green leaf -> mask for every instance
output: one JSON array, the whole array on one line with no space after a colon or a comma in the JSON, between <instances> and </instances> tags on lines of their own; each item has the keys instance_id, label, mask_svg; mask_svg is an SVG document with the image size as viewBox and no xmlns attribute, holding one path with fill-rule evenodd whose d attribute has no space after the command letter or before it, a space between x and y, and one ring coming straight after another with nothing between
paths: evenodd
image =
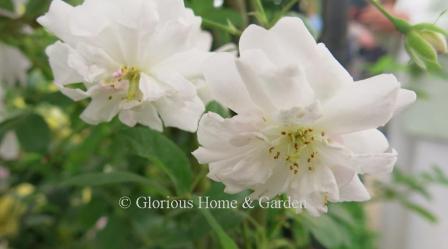
<instances>
[{"instance_id":1,"label":"green leaf","mask_svg":"<svg viewBox=\"0 0 448 249\"><path fill-rule=\"evenodd\" d=\"M146 178L136 174L129 172L111 172L109 173L89 173L75 176L64 181L61 184L65 186L98 186L110 184L127 183L131 182L152 185L152 182Z\"/></svg>"},{"instance_id":2,"label":"green leaf","mask_svg":"<svg viewBox=\"0 0 448 249\"><path fill-rule=\"evenodd\" d=\"M424 218L428 221L432 223L436 223L438 220L436 216L430 211L424 207L422 206L407 200L406 201L402 200L401 202L403 206Z\"/></svg>"},{"instance_id":3,"label":"green leaf","mask_svg":"<svg viewBox=\"0 0 448 249\"><path fill-rule=\"evenodd\" d=\"M26 16L37 17L43 13L45 13L49 8L51 1L47 0L42 0L44 1L28 1L28 3L26 7Z\"/></svg>"},{"instance_id":4,"label":"green leaf","mask_svg":"<svg viewBox=\"0 0 448 249\"><path fill-rule=\"evenodd\" d=\"M343 247L345 248L350 247L351 242L350 235L343 225L343 224L337 222L329 216L312 217L308 215L300 216L306 228L308 228L319 243L321 243L324 247L329 249Z\"/></svg>"},{"instance_id":5,"label":"green leaf","mask_svg":"<svg viewBox=\"0 0 448 249\"><path fill-rule=\"evenodd\" d=\"M250 215L242 210L236 209L215 209L211 210L211 214L224 231L228 231L233 229L237 229L241 225L244 220L253 219ZM191 239L196 240L203 238L210 233L211 225L205 225L203 226L199 226L194 229L190 231L189 235ZM192 223L197 224L203 224L207 223L205 218L201 213L196 213L194 217L191 220ZM257 227L253 231L258 230L262 227ZM205 194L201 196L206 196Z\"/></svg>"},{"instance_id":6,"label":"green leaf","mask_svg":"<svg viewBox=\"0 0 448 249\"><path fill-rule=\"evenodd\" d=\"M408 67L399 63L398 62L395 58L389 55L385 55L387 56L383 56L376 62L374 64L368 65L368 71L372 74L376 75L377 74L381 74L387 72L392 72L405 71Z\"/></svg>"},{"instance_id":7,"label":"green leaf","mask_svg":"<svg viewBox=\"0 0 448 249\"><path fill-rule=\"evenodd\" d=\"M355 217L353 215L348 209L341 205L332 205L330 209L328 210L330 210L329 214L335 218L335 219L352 227L356 227L357 226L357 222Z\"/></svg>"},{"instance_id":8,"label":"green leaf","mask_svg":"<svg viewBox=\"0 0 448 249\"><path fill-rule=\"evenodd\" d=\"M168 175L173 182L176 188L178 194L182 195L190 192L192 181L191 167L187 157L183 151L174 143L163 135L162 134L145 127L134 128L122 130L119 135L119 139L124 148L128 149L129 153L148 159Z\"/></svg>"},{"instance_id":9,"label":"green leaf","mask_svg":"<svg viewBox=\"0 0 448 249\"><path fill-rule=\"evenodd\" d=\"M210 212L209 210L205 209L198 209L200 212L202 214L218 237L218 239L222 249L238 249L238 248L236 244L229 235L226 234L224 230L221 226L216 220Z\"/></svg>"},{"instance_id":10,"label":"green leaf","mask_svg":"<svg viewBox=\"0 0 448 249\"><path fill-rule=\"evenodd\" d=\"M28 111L23 111L25 112L18 113L10 117L3 121L0 125L0 138L3 137L6 132L11 131L15 131L21 146L25 151L30 152L36 152L41 154L45 154L48 150L48 146L51 139L51 133L47 124L43 118L39 115Z\"/></svg>"},{"instance_id":11,"label":"green leaf","mask_svg":"<svg viewBox=\"0 0 448 249\"><path fill-rule=\"evenodd\" d=\"M96 149L101 146L101 142L103 142L108 134L108 131L104 125L100 125L89 128L90 132L88 136L79 144L73 147L70 147L68 152L65 157L64 162L64 168L70 175L74 175L80 173L82 169L91 158L95 155Z\"/></svg>"},{"instance_id":12,"label":"green leaf","mask_svg":"<svg viewBox=\"0 0 448 249\"><path fill-rule=\"evenodd\" d=\"M221 105L217 102L216 101L212 101L208 103L206 108L206 112L213 112L218 114L222 117L224 118L228 118L231 116L230 113L229 109L226 108Z\"/></svg>"},{"instance_id":13,"label":"green leaf","mask_svg":"<svg viewBox=\"0 0 448 249\"><path fill-rule=\"evenodd\" d=\"M310 232L302 226L302 224L298 222L294 222L292 225L292 230L295 244L296 244L298 248L306 248L306 246L310 244Z\"/></svg>"},{"instance_id":14,"label":"green leaf","mask_svg":"<svg viewBox=\"0 0 448 249\"><path fill-rule=\"evenodd\" d=\"M4 119L0 124L0 140L2 139L5 134L9 131L14 130L14 129L16 126L22 115L26 115L29 113L18 113Z\"/></svg>"},{"instance_id":15,"label":"green leaf","mask_svg":"<svg viewBox=\"0 0 448 249\"><path fill-rule=\"evenodd\" d=\"M35 152L39 153L44 154L48 151L48 146L51 139L51 133L49 128L47 124L43 118L39 115L35 114L31 114L22 118L18 123L15 129L18 139L23 149L29 152Z\"/></svg>"},{"instance_id":16,"label":"green leaf","mask_svg":"<svg viewBox=\"0 0 448 249\"><path fill-rule=\"evenodd\" d=\"M192 0L188 7L193 9L197 15L197 13L203 13L212 9L214 9L213 2L213 0Z\"/></svg>"},{"instance_id":17,"label":"green leaf","mask_svg":"<svg viewBox=\"0 0 448 249\"><path fill-rule=\"evenodd\" d=\"M130 242L128 238L132 238L133 229L129 229L129 224L124 217L114 216L110 216L108 219L108 223L106 227L102 230L98 231L95 239L93 248L100 248L117 249L129 247Z\"/></svg>"},{"instance_id":18,"label":"green leaf","mask_svg":"<svg viewBox=\"0 0 448 249\"><path fill-rule=\"evenodd\" d=\"M424 182L421 182L419 178L416 176L405 174L400 170L396 169L394 172L394 179L396 182L404 185L413 191L418 193L424 197L428 200L432 199L431 198L431 194L428 191L426 187Z\"/></svg>"},{"instance_id":19,"label":"green leaf","mask_svg":"<svg viewBox=\"0 0 448 249\"><path fill-rule=\"evenodd\" d=\"M77 187L90 186L99 186L115 184L130 183L136 183L146 185L151 187L163 194L168 196L169 192L167 190L159 186L148 179L142 176L130 172L120 171L122 172L116 171L115 172L103 173L105 172L97 173L88 173L72 177L61 182L61 186L73 186Z\"/></svg>"},{"instance_id":20,"label":"green leaf","mask_svg":"<svg viewBox=\"0 0 448 249\"><path fill-rule=\"evenodd\" d=\"M0 2L0 9L6 10L12 12L14 11L14 6L12 2L12 0L3 0L1 1Z\"/></svg>"},{"instance_id":21,"label":"green leaf","mask_svg":"<svg viewBox=\"0 0 448 249\"><path fill-rule=\"evenodd\" d=\"M434 177L436 182L440 184L448 186L448 177L445 173L441 168L437 166L433 166L432 169L432 170L434 173Z\"/></svg>"}]
</instances>

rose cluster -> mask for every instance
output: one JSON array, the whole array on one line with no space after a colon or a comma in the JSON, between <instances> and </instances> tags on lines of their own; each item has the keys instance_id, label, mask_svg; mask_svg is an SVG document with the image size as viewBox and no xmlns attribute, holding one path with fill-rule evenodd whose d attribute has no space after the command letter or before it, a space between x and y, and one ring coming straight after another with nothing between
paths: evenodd
<instances>
[{"instance_id":1,"label":"rose cluster","mask_svg":"<svg viewBox=\"0 0 448 249\"><path fill-rule=\"evenodd\" d=\"M73 7L60 0L54 0L48 13L37 20L61 40L46 49L56 82L61 92L76 101L90 97L90 103L80 117L91 125L110 121L116 116L128 126L141 124L160 131L165 127L174 127L196 133L201 146L193 153L200 163L209 165L209 178L224 184L227 193L237 193L248 189L252 190L251 198L272 197L283 194L297 204L297 211L306 210L315 216L327 211L328 202L363 201L371 198L359 176L363 174L379 174L392 172L398 153L390 147L386 138L377 128L385 125L395 113L416 100L415 92L404 90L393 75L381 75L355 82L350 75L334 58L324 44L317 44L301 20L295 17L283 17L270 31L252 24L242 33L239 43L239 58L230 53L210 52L211 36L200 28L201 18L185 7L182 0L87 0L81 5ZM233 117L225 119L214 113L203 114L206 101L210 97L236 113ZM204 98L204 89L212 95Z\"/></svg>"}]
</instances>

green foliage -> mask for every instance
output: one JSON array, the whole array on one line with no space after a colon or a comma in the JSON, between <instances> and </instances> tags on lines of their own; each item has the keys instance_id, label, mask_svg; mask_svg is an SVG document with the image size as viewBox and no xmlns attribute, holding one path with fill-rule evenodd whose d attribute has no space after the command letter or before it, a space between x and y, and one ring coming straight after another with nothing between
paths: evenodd
<instances>
[{"instance_id":1,"label":"green foliage","mask_svg":"<svg viewBox=\"0 0 448 249\"><path fill-rule=\"evenodd\" d=\"M128 149L128 153L137 155L144 158L148 159L169 176L176 188L178 194L181 196L190 192L190 188L192 183L192 177L191 168L188 159L181 149L177 147L174 143L159 133L146 128L140 127L142 128L129 129L120 131L119 140L123 147Z\"/></svg>"},{"instance_id":2,"label":"green foliage","mask_svg":"<svg viewBox=\"0 0 448 249\"><path fill-rule=\"evenodd\" d=\"M14 6L12 1L8 0L4 0L0 2L0 8L8 11L14 11Z\"/></svg>"},{"instance_id":3,"label":"green foliage","mask_svg":"<svg viewBox=\"0 0 448 249\"><path fill-rule=\"evenodd\" d=\"M399 203L404 207L417 214L429 222L435 223L437 222L437 218L429 209L414 201L413 197L420 196L430 202L432 197L429 190L432 185L437 185L448 186L448 177L441 168L434 166L428 171L422 172L418 174L411 174L405 173L399 169L395 169L394 174L393 181L389 183L377 182L376 185L381 196L376 198L382 198L386 200L395 201Z\"/></svg>"},{"instance_id":4,"label":"green foliage","mask_svg":"<svg viewBox=\"0 0 448 249\"><path fill-rule=\"evenodd\" d=\"M16 133L21 146L25 151L30 152L34 152L38 153L45 154L48 150L49 143L51 139L51 133L44 119L39 115L32 113L28 112L24 112L14 116L13 117L3 121L0 125L0 136L2 137L5 133L9 131L13 131Z\"/></svg>"},{"instance_id":5,"label":"green foliage","mask_svg":"<svg viewBox=\"0 0 448 249\"><path fill-rule=\"evenodd\" d=\"M220 244L222 249L236 249L238 248L234 241L227 235L221 226L212 215L210 211L206 209L199 209L201 213L202 214L218 237L219 241Z\"/></svg>"},{"instance_id":6,"label":"green foliage","mask_svg":"<svg viewBox=\"0 0 448 249\"><path fill-rule=\"evenodd\" d=\"M35 114L25 116L16 123L15 131L19 140L21 146L25 151L30 152L35 152L43 154L47 153L49 142L51 139L51 134L49 129L44 119L40 116Z\"/></svg>"},{"instance_id":7,"label":"green foliage","mask_svg":"<svg viewBox=\"0 0 448 249\"><path fill-rule=\"evenodd\" d=\"M373 64L368 66L367 70L368 70L370 74L374 75L391 72L406 72L408 68L406 65L402 65L397 62L396 59L391 56L387 55L382 57L377 61Z\"/></svg>"},{"instance_id":8,"label":"green foliage","mask_svg":"<svg viewBox=\"0 0 448 249\"><path fill-rule=\"evenodd\" d=\"M206 112L213 112L219 114L221 117L226 118L231 117L230 110L229 110L226 108L225 108L217 102L215 101L211 101L206 107Z\"/></svg>"},{"instance_id":9,"label":"green foliage","mask_svg":"<svg viewBox=\"0 0 448 249\"><path fill-rule=\"evenodd\" d=\"M316 239L320 243L326 248L332 249L333 248L341 248L339 247L347 248L351 247L349 235L346 231L342 230L340 225L333 219L328 216L323 216L316 218L311 219L307 216L302 216L302 221L308 229L310 229L311 233Z\"/></svg>"},{"instance_id":10,"label":"green foliage","mask_svg":"<svg viewBox=\"0 0 448 249\"><path fill-rule=\"evenodd\" d=\"M129 183L135 182L136 183L145 184L151 186L152 182L148 179L139 175L128 172L111 172L109 173L90 173L76 176L61 182L61 185L68 186L98 186L110 184Z\"/></svg>"}]
</instances>

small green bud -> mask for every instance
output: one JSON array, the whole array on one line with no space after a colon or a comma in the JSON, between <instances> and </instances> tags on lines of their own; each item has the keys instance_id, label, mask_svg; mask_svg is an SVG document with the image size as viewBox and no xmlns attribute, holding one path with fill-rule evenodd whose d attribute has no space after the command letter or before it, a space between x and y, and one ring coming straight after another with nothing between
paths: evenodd
<instances>
[{"instance_id":1,"label":"small green bud","mask_svg":"<svg viewBox=\"0 0 448 249\"><path fill-rule=\"evenodd\" d=\"M428 67L433 67L438 65L438 59L436 50L431 43L427 40L425 38L420 32L416 30L411 30L413 31L408 32L405 39L405 47L415 63L420 67L424 69L428 69Z\"/></svg>"},{"instance_id":2,"label":"small green bud","mask_svg":"<svg viewBox=\"0 0 448 249\"><path fill-rule=\"evenodd\" d=\"M414 26L413 29L419 33L422 37L432 45L437 52L442 53L448 53L448 49L446 37L448 35L447 31L446 31L439 27L433 24L432 24L422 23L424 24L419 24Z\"/></svg>"},{"instance_id":3,"label":"small green bud","mask_svg":"<svg viewBox=\"0 0 448 249\"><path fill-rule=\"evenodd\" d=\"M413 30L424 31L432 31L443 34L444 36L448 36L448 31L441 28L434 24L430 23L420 23L413 26L412 27Z\"/></svg>"},{"instance_id":4,"label":"small green bud","mask_svg":"<svg viewBox=\"0 0 448 249\"><path fill-rule=\"evenodd\" d=\"M447 42L445 36L442 34L431 31L423 31L420 33L422 37L432 45L437 52L442 53L447 53L448 51Z\"/></svg>"}]
</instances>

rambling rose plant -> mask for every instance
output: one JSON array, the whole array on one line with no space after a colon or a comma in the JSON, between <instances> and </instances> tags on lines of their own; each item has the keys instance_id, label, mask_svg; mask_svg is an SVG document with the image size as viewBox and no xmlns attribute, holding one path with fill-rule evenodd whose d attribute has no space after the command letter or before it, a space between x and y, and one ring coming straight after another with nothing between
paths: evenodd
<instances>
[{"instance_id":1,"label":"rambling rose plant","mask_svg":"<svg viewBox=\"0 0 448 249\"><path fill-rule=\"evenodd\" d=\"M211 43L211 36L200 29L201 18L194 15L190 9L186 9L182 0L86 0L82 5L73 7L60 0L54 0L47 14L39 18L38 22L62 40L46 48L57 85L61 92L76 101L87 98L93 99L80 117L86 122L92 124L109 121L117 115L122 122L130 126L139 123L160 131L164 125L178 128L189 131L195 131L200 117L204 110L204 105L196 91L195 82L203 83L199 67L207 56ZM83 83L83 87L79 87L73 83Z\"/></svg>"},{"instance_id":2,"label":"rambling rose plant","mask_svg":"<svg viewBox=\"0 0 448 249\"><path fill-rule=\"evenodd\" d=\"M361 67L384 72L400 71L427 98L406 119L406 126L419 127L412 134L397 129L405 127L397 123L388 135L406 140L418 133L426 148L443 148L443 134L428 133L416 118L423 109L432 108L430 128L436 129L446 121L439 113L441 92L433 92L446 75L445 61L439 54L448 52L446 29L433 22L444 13L408 13L428 16L427 23L412 23L405 19L405 13L392 8L390 1L370 0L375 6L343 4L333 9L335 1L261 0L0 0L0 249L119 248L199 248L274 248L377 249L381 238L398 245L405 243L406 231L393 232L403 217L380 224L372 224L371 216L392 218L395 212L411 213L413 218L405 224L435 235L439 227L431 225L434 232L422 222L443 223L445 216L437 206L440 192L432 189L447 186L448 178L442 154L419 147L417 156L397 148L400 160L413 162L393 168L398 155L378 128L416 98L414 92L403 90L393 75L382 75L355 82L324 46L315 42L299 19L284 16L299 16L311 30L321 30L327 46L332 47L342 39L363 46L357 38L336 32L348 23L327 21L347 17L347 11L353 10L364 15L349 16L350 24L365 26L381 46L386 29L389 43L402 41L412 62L401 65L392 48L384 47L387 57L367 63L364 54L353 50L349 57ZM423 248L436 248L424 245L441 238L423 235L417 239ZM367 200L371 194L380 210L372 210ZM203 117L205 102L210 112ZM368 175L380 174L379 180ZM213 36L213 53L209 48ZM426 137L437 140L433 145Z\"/></svg>"},{"instance_id":3,"label":"rambling rose plant","mask_svg":"<svg viewBox=\"0 0 448 249\"><path fill-rule=\"evenodd\" d=\"M348 73L335 59L323 44L317 44L300 19L288 17L281 19L270 31L252 24L242 34L239 45L241 58L237 59L225 54L214 54L205 64L205 77L215 98L238 114L226 120L213 113L205 114L199 123L198 136L201 147L193 153L200 163L209 164L209 178L224 183L226 192L235 193L248 189L253 189L252 198L271 197L284 193L301 204L297 211L305 209L315 216L327 211L328 202L363 201L370 199L370 195L359 178L359 174L375 174L392 172L398 153L390 147L386 138L377 128L386 124L398 110L415 101L416 96L414 92L402 89L394 75L379 75L356 83Z\"/></svg>"}]
</instances>

